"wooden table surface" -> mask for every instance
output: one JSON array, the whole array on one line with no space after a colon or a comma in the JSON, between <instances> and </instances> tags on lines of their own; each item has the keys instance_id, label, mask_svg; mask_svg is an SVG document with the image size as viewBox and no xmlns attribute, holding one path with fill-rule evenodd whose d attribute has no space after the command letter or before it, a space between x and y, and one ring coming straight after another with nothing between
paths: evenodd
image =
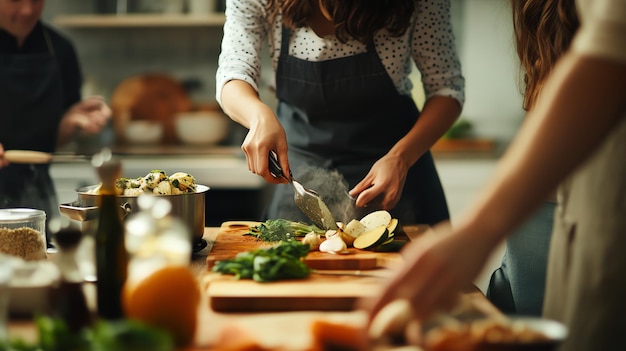
<instances>
[{"instance_id":1,"label":"wooden table surface","mask_svg":"<svg viewBox=\"0 0 626 351\"><path fill-rule=\"evenodd\" d=\"M207 242L207 247L194 255L191 265L192 270L196 274L203 289L203 294L199 308L195 346L194 350L214 350L210 347L216 343L225 331L235 329L244 330L260 344L267 348L280 347L285 350L305 350L311 345L312 339L310 325L313 320L320 319L349 323L362 323L365 319L364 313L357 311L307 311L240 313L219 313L212 310L209 305L209 297L206 292L207 276L207 271L206 259L219 232L219 227L206 227L204 237ZM31 340L37 340L36 331L32 320L18 319L10 319L8 327L9 336ZM475 308L488 314L499 312L478 289L467 291L464 298ZM89 287L95 292L94 286Z\"/></svg>"}]
</instances>

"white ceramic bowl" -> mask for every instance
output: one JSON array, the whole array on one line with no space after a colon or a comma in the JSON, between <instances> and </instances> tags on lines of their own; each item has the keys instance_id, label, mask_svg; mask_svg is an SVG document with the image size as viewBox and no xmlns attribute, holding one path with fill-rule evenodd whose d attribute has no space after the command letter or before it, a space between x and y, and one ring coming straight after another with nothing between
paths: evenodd
<instances>
[{"instance_id":1,"label":"white ceramic bowl","mask_svg":"<svg viewBox=\"0 0 626 351\"><path fill-rule=\"evenodd\" d=\"M161 140L164 132L163 128L163 124L155 121L139 120L128 121L125 130L125 134L124 136L127 141L132 144L152 144L159 143Z\"/></svg>"},{"instance_id":2,"label":"white ceramic bowl","mask_svg":"<svg viewBox=\"0 0 626 351\"><path fill-rule=\"evenodd\" d=\"M179 113L175 118L176 133L181 142L187 144L206 145L217 144L226 138L228 134L230 122L229 118L219 111L200 111L196 112Z\"/></svg>"}]
</instances>

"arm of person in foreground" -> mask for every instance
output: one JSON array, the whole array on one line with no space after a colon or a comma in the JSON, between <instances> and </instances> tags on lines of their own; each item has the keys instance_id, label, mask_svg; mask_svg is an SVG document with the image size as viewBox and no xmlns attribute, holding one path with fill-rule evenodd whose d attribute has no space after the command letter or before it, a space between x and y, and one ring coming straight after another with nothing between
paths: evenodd
<instances>
[{"instance_id":1,"label":"arm of person in foreground","mask_svg":"<svg viewBox=\"0 0 626 351\"><path fill-rule=\"evenodd\" d=\"M269 172L269 153L272 149L277 153L285 174L289 174L289 167L287 153L287 141L285 132L277 117L271 108L261 101L255 89L249 84L242 80L232 80L223 85L221 98L223 110L229 117L249 130L242 144L242 148L247 160L249 170L253 173L259 175L271 183L286 182L280 178L274 178Z\"/></svg>"},{"instance_id":2,"label":"arm of person in foreground","mask_svg":"<svg viewBox=\"0 0 626 351\"><path fill-rule=\"evenodd\" d=\"M487 258L500 241L527 217L553 189L587 159L598 147L612 130L623 118L626 107L626 63L572 53L568 53L557 65L547 83L535 109L530 112L520 132L501 161L492 180L476 202L471 205L453 228L446 226L435 227L438 235L429 235L411 244L404 252L406 262L377 297L374 302L368 301L370 322L387 303L397 298L407 298L413 307L415 319L423 319L453 305L460 291L471 283L483 267Z\"/></svg>"}]
</instances>

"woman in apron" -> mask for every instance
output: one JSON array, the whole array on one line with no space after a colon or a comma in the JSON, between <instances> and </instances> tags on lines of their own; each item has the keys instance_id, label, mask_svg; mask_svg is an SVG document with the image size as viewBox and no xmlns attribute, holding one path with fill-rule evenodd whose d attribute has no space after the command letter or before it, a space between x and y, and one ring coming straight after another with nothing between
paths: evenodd
<instances>
[{"instance_id":1,"label":"woman in apron","mask_svg":"<svg viewBox=\"0 0 626 351\"><path fill-rule=\"evenodd\" d=\"M371 320L385 304L398 297L409 299L417 318L424 318L452 304L459 291L474 279L495 247L558 186L558 201L549 253L543 316L562 322L568 329L568 335L559 351L592 350L626 350L626 326L624 297L626 293L626 257L623 252L626 243L626 88L626 2L619 0L577 0L576 6L581 25L574 38L570 48L555 66L547 80L535 107L530 111L519 134L503 158L489 187L447 235L434 235L411 244L404 252L407 263L390 282L372 306ZM450 231L437 226L436 231Z\"/></svg>"},{"instance_id":2,"label":"woman in apron","mask_svg":"<svg viewBox=\"0 0 626 351\"><path fill-rule=\"evenodd\" d=\"M315 189L327 201L337 219L345 221L380 208L387 209L403 223L423 223L434 224L449 218L447 204L429 148L455 121L461 110L464 83L451 32L449 0L425 1L401 0L359 3L330 0L228 0L226 6L226 21L217 77L217 100L232 119L250 129L242 145L250 170L272 183L279 183L268 171L268 153L276 151L283 168L306 186ZM276 114L259 99L262 41L268 36L278 105ZM265 217L309 221L294 204L292 187L280 184L275 189ZM413 60L420 69L427 99L421 114L411 97L411 83L408 78ZM347 213L342 208L347 202L351 205L347 192L355 198L360 211Z\"/></svg>"},{"instance_id":3,"label":"woman in apron","mask_svg":"<svg viewBox=\"0 0 626 351\"><path fill-rule=\"evenodd\" d=\"M81 76L75 51L70 42L39 21L44 1L22 1L0 0L0 122L0 203L0 208L33 208L45 211L48 221L58 215L58 204L48 164L9 164L3 158L4 150L33 150L53 153L58 145L68 142L78 130L94 133L100 131L111 114L100 98L91 98L81 102Z\"/></svg>"}]
</instances>

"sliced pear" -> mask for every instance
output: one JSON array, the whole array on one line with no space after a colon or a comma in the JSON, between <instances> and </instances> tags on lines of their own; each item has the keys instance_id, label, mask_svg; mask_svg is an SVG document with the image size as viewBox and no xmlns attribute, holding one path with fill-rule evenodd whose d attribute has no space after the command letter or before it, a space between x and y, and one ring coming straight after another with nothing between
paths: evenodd
<instances>
[{"instance_id":1,"label":"sliced pear","mask_svg":"<svg viewBox=\"0 0 626 351\"><path fill-rule=\"evenodd\" d=\"M355 248L365 250L370 250L383 243L388 239L389 233L386 225L381 225L362 234L354 240L353 245Z\"/></svg>"}]
</instances>

